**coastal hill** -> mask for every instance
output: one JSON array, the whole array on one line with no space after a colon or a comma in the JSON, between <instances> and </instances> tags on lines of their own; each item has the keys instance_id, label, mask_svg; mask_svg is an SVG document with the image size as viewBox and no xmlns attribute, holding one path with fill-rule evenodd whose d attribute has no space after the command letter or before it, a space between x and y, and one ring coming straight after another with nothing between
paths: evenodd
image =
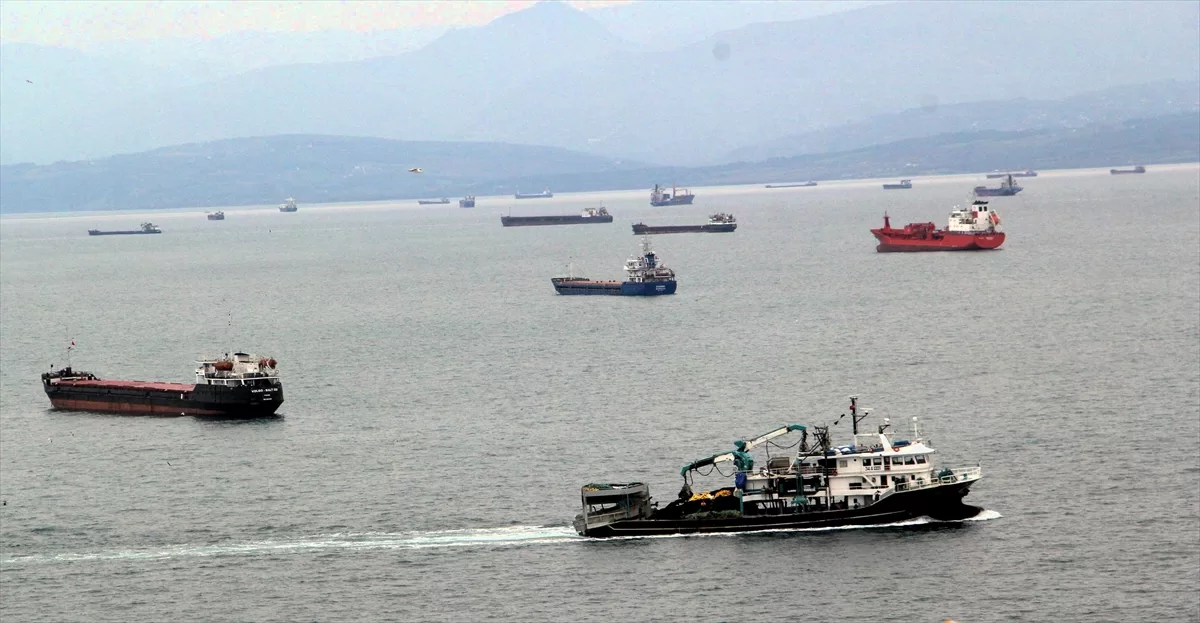
<instances>
[{"instance_id":1,"label":"coastal hill","mask_svg":"<svg viewBox=\"0 0 1200 623\"><path fill-rule=\"evenodd\" d=\"M108 66L96 55L43 65L33 49L11 55L0 45L0 163L93 159L181 144L284 134L363 136L409 141L468 141L544 145L616 158L685 166L716 164L731 152L789 136L828 129L910 109L938 109L965 103L1020 99L1053 100L1124 85L1170 80L1195 80L1200 73L1199 2L1107 2L895 2L801 19L739 25L699 41L672 36L668 27L652 47L614 35L599 18L563 3L543 2L477 27L453 29L422 47L400 54L343 62L314 62L273 66L207 80L201 70L174 66ZM981 129L1023 130L983 118ZM914 137L890 135L876 142Z\"/></svg>"},{"instance_id":2,"label":"coastal hill","mask_svg":"<svg viewBox=\"0 0 1200 623\"><path fill-rule=\"evenodd\" d=\"M1012 132L992 130L941 134L845 151L702 167L657 167L553 148L486 143L421 143L368 138L293 135L240 139L185 145L94 160L41 165L25 164L0 166L0 212L13 213L86 210L170 208L270 204L292 195L307 203L504 194L549 188L556 192L649 188L655 183L676 182L692 186L964 173L1019 168L1071 168L1200 161L1200 113L1189 112L1102 124ZM411 167L422 167L424 174L408 173Z\"/></svg>"}]
</instances>

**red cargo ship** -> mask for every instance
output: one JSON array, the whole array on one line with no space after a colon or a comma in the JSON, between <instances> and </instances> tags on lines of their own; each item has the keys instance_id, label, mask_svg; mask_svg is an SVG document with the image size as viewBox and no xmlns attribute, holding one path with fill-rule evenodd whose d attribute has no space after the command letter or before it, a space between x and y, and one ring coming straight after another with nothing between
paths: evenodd
<instances>
[{"instance_id":1,"label":"red cargo ship","mask_svg":"<svg viewBox=\"0 0 1200 623\"><path fill-rule=\"evenodd\" d=\"M1000 217L988 208L988 202L976 199L968 208L956 208L950 213L948 227L943 230L937 229L934 223L910 223L902 229L891 228L889 217L884 213L884 227L870 230L878 241L877 252L963 251L968 250L988 250L998 248L1005 241L1005 234L999 229Z\"/></svg>"},{"instance_id":2,"label":"red cargo ship","mask_svg":"<svg viewBox=\"0 0 1200 623\"><path fill-rule=\"evenodd\" d=\"M43 387L54 408L59 409L163 416L198 415L242 418L268 416L274 413L283 401L282 387L274 359L241 353L221 358L198 361L195 384L139 381L103 380L88 372L74 370L70 367L42 374Z\"/></svg>"}]
</instances>

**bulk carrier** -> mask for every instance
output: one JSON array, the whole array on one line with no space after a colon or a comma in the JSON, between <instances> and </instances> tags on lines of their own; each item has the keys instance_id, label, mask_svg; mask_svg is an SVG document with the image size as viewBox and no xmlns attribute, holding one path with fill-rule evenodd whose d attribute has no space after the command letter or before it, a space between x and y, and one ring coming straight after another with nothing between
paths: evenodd
<instances>
[{"instance_id":1,"label":"bulk carrier","mask_svg":"<svg viewBox=\"0 0 1200 623\"><path fill-rule=\"evenodd\" d=\"M71 366L41 374L43 388L55 409L145 415L168 416L192 415L249 418L273 415L284 400L275 359L238 352L219 358L197 361L196 382L192 384L151 381L104 380L89 372L74 370Z\"/></svg>"},{"instance_id":2,"label":"bulk carrier","mask_svg":"<svg viewBox=\"0 0 1200 623\"><path fill-rule=\"evenodd\" d=\"M612 223L614 219L604 207L585 209L578 215L509 216L501 215L501 222L504 227L525 226L535 226L579 224Z\"/></svg>"}]
</instances>

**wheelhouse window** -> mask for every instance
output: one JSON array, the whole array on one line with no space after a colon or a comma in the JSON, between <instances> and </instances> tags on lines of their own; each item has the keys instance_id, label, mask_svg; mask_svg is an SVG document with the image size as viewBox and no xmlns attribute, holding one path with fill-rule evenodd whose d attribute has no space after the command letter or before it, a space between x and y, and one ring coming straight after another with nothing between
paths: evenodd
<instances>
[{"instance_id":1,"label":"wheelhouse window","mask_svg":"<svg viewBox=\"0 0 1200 623\"><path fill-rule=\"evenodd\" d=\"M917 464L926 464L926 456L924 455L917 455L915 458Z\"/></svg>"}]
</instances>

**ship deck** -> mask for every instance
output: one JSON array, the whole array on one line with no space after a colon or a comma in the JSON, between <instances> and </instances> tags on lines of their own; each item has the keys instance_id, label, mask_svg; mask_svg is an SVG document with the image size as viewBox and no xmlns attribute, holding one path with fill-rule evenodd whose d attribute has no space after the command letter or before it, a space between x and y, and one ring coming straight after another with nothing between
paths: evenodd
<instances>
[{"instance_id":1,"label":"ship deck","mask_svg":"<svg viewBox=\"0 0 1200 623\"><path fill-rule=\"evenodd\" d=\"M69 381L61 381L55 384L67 387L80 387L102 389L133 389L168 392L191 392L196 388L193 384L145 381L95 380L71 380Z\"/></svg>"}]
</instances>

